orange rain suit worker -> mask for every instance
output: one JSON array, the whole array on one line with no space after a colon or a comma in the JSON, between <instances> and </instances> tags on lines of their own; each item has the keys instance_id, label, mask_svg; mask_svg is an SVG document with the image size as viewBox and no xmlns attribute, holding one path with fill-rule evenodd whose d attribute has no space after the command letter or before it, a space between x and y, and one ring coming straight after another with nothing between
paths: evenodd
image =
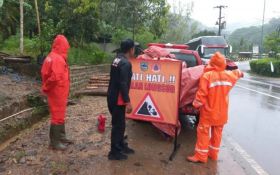
<instances>
[{"instance_id":1,"label":"orange rain suit worker","mask_svg":"<svg viewBox=\"0 0 280 175\"><path fill-rule=\"evenodd\" d=\"M62 35L58 35L55 39L52 46L52 50L46 58L44 62L41 70L42 80L42 92L47 95L51 115L51 119L50 138L51 142L50 146L55 149L65 150L63 149L67 148L61 142L67 143L71 143L65 137L65 124L64 126L65 119L65 115L67 103L69 92L70 81L69 74L69 68L67 62L67 56L70 46L66 38Z\"/></svg>"},{"instance_id":2,"label":"orange rain suit worker","mask_svg":"<svg viewBox=\"0 0 280 175\"><path fill-rule=\"evenodd\" d=\"M227 123L228 116L229 93L239 78L243 77L243 73L239 70L229 71L225 70L226 66L226 61L223 55L218 52L212 56L209 65L205 68L205 72L201 78L199 88L197 92L196 97L193 103L193 106L200 109L200 119L199 124L197 128L197 141L194 156L186 158L190 161L195 162L207 162L208 156L213 160L217 160L222 136L223 125Z\"/></svg>"}]
</instances>

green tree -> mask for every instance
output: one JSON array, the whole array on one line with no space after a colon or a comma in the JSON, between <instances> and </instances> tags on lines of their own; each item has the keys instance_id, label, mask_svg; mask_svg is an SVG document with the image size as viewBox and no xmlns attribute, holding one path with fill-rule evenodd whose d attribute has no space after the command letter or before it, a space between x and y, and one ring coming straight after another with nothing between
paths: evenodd
<instances>
[{"instance_id":1,"label":"green tree","mask_svg":"<svg viewBox=\"0 0 280 175\"><path fill-rule=\"evenodd\" d=\"M198 23L190 18L186 16L184 16L177 14L171 14L171 12L168 16L168 27L166 32L162 40L165 42L182 43L182 44L185 43L190 40L195 33L197 33L198 27Z\"/></svg>"},{"instance_id":2,"label":"green tree","mask_svg":"<svg viewBox=\"0 0 280 175\"><path fill-rule=\"evenodd\" d=\"M0 31L2 35L1 35L3 39L7 39L10 35L15 35L17 31L16 31L18 23L19 23L19 1L17 0L11 0L9 1L5 1L5 2L0 10Z\"/></svg>"},{"instance_id":3,"label":"green tree","mask_svg":"<svg viewBox=\"0 0 280 175\"><path fill-rule=\"evenodd\" d=\"M237 29L231 33L228 39L230 44L233 46L233 50L236 52L241 51L245 51L242 49L240 50L240 45L239 45L241 38L244 38L248 46L249 45L260 45L261 43L261 26L252 26L248 27ZM269 22L264 25L264 37L265 37L271 33L276 31L279 26L280 22L280 18L272 18ZM252 49L250 48L249 48L250 50Z\"/></svg>"},{"instance_id":4,"label":"green tree","mask_svg":"<svg viewBox=\"0 0 280 175\"><path fill-rule=\"evenodd\" d=\"M179 2L178 6L174 12L167 15L168 25L165 33L161 40L164 42L181 43L185 43L192 38L192 37L198 30L198 23L192 19L191 18L191 14L193 9L193 5L194 4L190 3L183 5Z\"/></svg>"},{"instance_id":5,"label":"green tree","mask_svg":"<svg viewBox=\"0 0 280 175\"><path fill-rule=\"evenodd\" d=\"M206 29L204 30L199 32L193 35L192 38L194 38L202 36L216 36L216 32L207 30Z\"/></svg>"},{"instance_id":6,"label":"green tree","mask_svg":"<svg viewBox=\"0 0 280 175\"><path fill-rule=\"evenodd\" d=\"M119 29L126 30L130 32L135 36L142 33L143 29L147 30L151 33L158 38L162 36L165 31L167 24L167 16L169 7L165 0L109 0L105 1L102 1L100 7L100 12L101 20L103 20L108 24L112 26L114 30L114 32L118 32Z\"/></svg>"},{"instance_id":7,"label":"green tree","mask_svg":"<svg viewBox=\"0 0 280 175\"><path fill-rule=\"evenodd\" d=\"M274 32L270 34L265 38L264 45L266 50L268 51L272 51L275 55L275 57L277 53L280 53L280 34L278 32Z\"/></svg>"}]
</instances>

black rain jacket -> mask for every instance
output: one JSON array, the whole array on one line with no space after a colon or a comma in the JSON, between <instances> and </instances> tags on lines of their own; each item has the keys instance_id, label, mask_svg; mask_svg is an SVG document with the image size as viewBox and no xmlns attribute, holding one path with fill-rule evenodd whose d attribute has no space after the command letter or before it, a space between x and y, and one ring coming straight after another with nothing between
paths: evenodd
<instances>
[{"instance_id":1,"label":"black rain jacket","mask_svg":"<svg viewBox=\"0 0 280 175\"><path fill-rule=\"evenodd\" d=\"M124 103L128 103L130 102L129 93L132 75L132 66L128 59L126 58L124 54L118 54L111 64L110 79L108 90L107 99L109 108L113 107L113 106L117 105L119 93L121 95L124 102Z\"/></svg>"}]
</instances>

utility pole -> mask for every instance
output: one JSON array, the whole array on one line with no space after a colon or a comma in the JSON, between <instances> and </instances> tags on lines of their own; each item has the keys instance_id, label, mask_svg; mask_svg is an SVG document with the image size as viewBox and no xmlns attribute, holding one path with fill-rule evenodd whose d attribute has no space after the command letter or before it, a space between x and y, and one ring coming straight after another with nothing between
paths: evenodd
<instances>
[{"instance_id":1,"label":"utility pole","mask_svg":"<svg viewBox=\"0 0 280 175\"><path fill-rule=\"evenodd\" d=\"M260 55L261 53L261 56L264 50L263 47L264 49L263 44L264 32L264 28L265 16L266 2L266 0L264 0L263 13L262 25L261 38Z\"/></svg>"},{"instance_id":2,"label":"utility pole","mask_svg":"<svg viewBox=\"0 0 280 175\"><path fill-rule=\"evenodd\" d=\"M218 32L218 36L221 36L221 30L224 28L225 20L222 24L222 18L225 18L223 17L222 16L222 10L223 8L227 8L227 6L223 5L219 5L221 6L217 6L213 8L218 8L219 10L219 15L218 22L215 24L219 26Z\"/></svg>"},{"instance_id":3,"label":"utility pole","mask_svg":"<svg viewBox=\"0 0 280 175\"><path fill-rule=\"evenodd\" d=\"M135 14L135 10L133 13L133 31L132 32L133 36L132 37L134 42L135 38L135 19L136 15Z\"/></svg>"},{"instance_id":4,"label":"utility pole","mask_svg":"<svg viewBox=\"0 0 280 175\"><path fill-rule=\"evenodd\" d=\"M0 0L0 9L3 5L3 0Z\"/></svg>"},{"instance_id":5,"label":"utility pole","mask_svg":"<svg viewBox=\"0 0 280 175\"><path fill-rule=\"evenodd\" d=\"M34 0L35 7L36 13L37 21L38 33L40 37L41 35L41 31L40 20L40 16L39 11L38 4L37 0Z\"/></svg>"},{"instance_id":6,"label":"utility pole","mask_svg":"<svg viewBox=\"0 0 280 175\"><path fill-rule=\"evenodd\" d=\"M24 46L23 42L24 42L23 34L24 28L23 23L24 19L23 15L24 16L23 8L24 2L24 0L20 0L20 54L23 55Z\"/></svg>"}]
</instances>

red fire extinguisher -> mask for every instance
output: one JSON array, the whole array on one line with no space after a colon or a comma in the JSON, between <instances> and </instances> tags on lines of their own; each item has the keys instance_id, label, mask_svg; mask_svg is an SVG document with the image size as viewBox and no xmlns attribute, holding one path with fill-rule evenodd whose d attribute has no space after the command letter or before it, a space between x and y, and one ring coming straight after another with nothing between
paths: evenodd
<instances>
[{"instance_id":1,"label":"red fire extinguisher","mask_svg":"<svg viewBox=\"0 0 280 175\"><path fill-rule=\"evenodd\" d=\"M98 130L101 134L102 133L105 131L106 117L106 116L101 114L100 116L99 114L98 121Z\"/></svg>"}]
</instances>

